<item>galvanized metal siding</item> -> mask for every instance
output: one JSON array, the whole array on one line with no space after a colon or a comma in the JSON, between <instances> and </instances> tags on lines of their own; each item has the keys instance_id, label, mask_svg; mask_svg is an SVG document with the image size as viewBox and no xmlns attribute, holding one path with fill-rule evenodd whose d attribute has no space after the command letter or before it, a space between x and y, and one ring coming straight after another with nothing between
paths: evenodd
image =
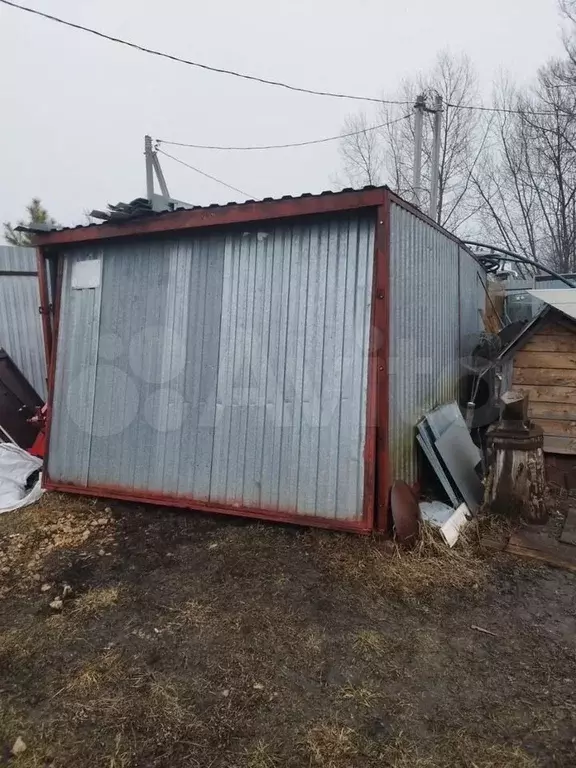
<instances>
[{"instance_id":1,"label":"galvanized metal siding","mask_svg":"<svg viewBox=\"0 0 576 768\"><path fill-rule=\"evenodd\" d=\"M41 322L39 311L40 302L35 249L30 248L5 246L0 246L0 346L5 349L28 381L42 398L46 399L46 364ZM29 275L17 274L22 272L34 273Z\"/></svg>"},{"instance_id":2,"label":"galvanized metal siding","mask_svg":"<svg viewBox=\"0 0 576 768\"><path fill-rule=\"evenodd\" d=\"M470 356L479 339L479 334L485 329L481 313L485 311L486 301L487 275L483 269L464 248L460 248L459 256L460 308L460 355L462 359Z\"/></svg>"},{"instance_id":3,"label":"galvanized metal siding","mask_svg":"<svg viewBox=\"0 0 576 768\"><path fill-rule=\"evenodd\" d=\"M390 289L390 364L389 441L392 478L415 482L418 476L415 431L416 423L426 411L439 404L455 399L458 391L460 335L459 330L459 245L413 214L393 202L391 208Z\"/></svg>"},{"instance_id":4,"label":"galvanized metal siding","mask_svg":"<svg viewBox=\"0 0 576 768\"><path fill-rule=\"evenodd\" d=\"M0 271L17 272L37 272L36 252L34 248L4 245L0 245Z\"/></svg>"},{"instance_id":5,"label":"galvanized metal siding","mask_svg":"<svg viewBox=\"0 0 576 768\"><path fill-rule=\"evenodd\" d=\"M257 230L137 244L107 244L95 250L85 247L70 253L65 260L49 470L52 480L86 486L112 485L127 490L200 500L218 505L358 521L362 515L366 422L368 349L374 243L374 217L342 216L315 222L264 226ZM96 258L103 262L100 288L73 290L70 285L74 262Z\"/></svg>"}]
</instances>

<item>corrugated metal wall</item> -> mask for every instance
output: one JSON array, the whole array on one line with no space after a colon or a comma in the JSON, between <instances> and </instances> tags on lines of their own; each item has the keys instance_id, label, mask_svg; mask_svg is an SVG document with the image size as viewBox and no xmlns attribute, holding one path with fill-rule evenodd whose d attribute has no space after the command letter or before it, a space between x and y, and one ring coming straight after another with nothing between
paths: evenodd
<instances>
[{"instance_id":1,"label":"corrugated metal wall","mask_svg":"<svg viewBox=\"0 0 576 768\"><path fill-rule=\"evenodd\" d=\"M482 313L485 312L486 302L487 276L485 272L464 248L460 248L459 253L460 314L460 357L465 358L471 355L473 350L477 343L479 334L484 328Z\"/></svg>"},{"instance_id":2,"label":"corrugated metal wall","mask_svg":"<svg viewBox=\"0 0 576 768\"><path fill-rule=\"evenodd\" d=\"M392 478L414 483L418 477L415 425L425 412L437 405L457 398L460 373L460 357L469 354L474 345L473 338L483 327L478 309L480 298L477 276L478 265L457 243L412 213L392 202L391 209L390 296L390 418L389 441Z\"/></svg>"},{"instance_id":3,"label":"corrugated metal wall","mask_svg":"<svg viewBox=\"0 0 576 768\"><path fill-rule=\"evenodd\" d=\"M128 490L189 498L224 506L241 506L295 514L359 521L362 516L368 351L374 244L374 216L343 216L194 238L78 248L65 258L49 467L51 481L89 486L112 485ZM77 263L90 260L89 271L102 269L98 288L85 288Z\"/></svg>"},{"instance_id":4,"label":"corrugated metal wall","mask_svg":"<svg viewBox=\"0 0 576 768\"><path fill-rule=\"evenodd\" d=\"M46 368L45 353L39 309L40 303L36 256L34 248L0 246L0 347L4 348L29 382L44 400L46 396Z\"/></svg>"}]
</instances>

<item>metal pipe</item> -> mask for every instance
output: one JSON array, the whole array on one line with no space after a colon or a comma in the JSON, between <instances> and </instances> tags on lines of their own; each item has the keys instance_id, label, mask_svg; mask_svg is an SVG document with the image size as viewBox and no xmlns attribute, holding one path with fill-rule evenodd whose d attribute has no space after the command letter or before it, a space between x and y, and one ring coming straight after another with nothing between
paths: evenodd
<instances>
[{"instance_id":1,"label":"metal pipe","mask_svg":"<svg viewBox=\"0 0 576 768\"><path fill-rule=\"evenodd\" d=\"M576 288L575 284L560 274L549 268L539 262L530 259L503 248L475 241L463 240L464 244L472 246L484 248L504 254L509 258L501 258L502 261L510 260L528 264L535 266L564 283L571 288Z\"/></svg>"},{"instance_id":2,"label":"metal pipe","mask_svg":"<svg viewBox=\"0 0 576 768\"><path fill-rule=\"evenodd\" d=\"M443 102L442 96L437 95L435 100L434 115L434 130L432 156L431 178L430 187L430 200L429 215L434 221L438 221L438 206L440 163L441 141L442 124Z\"/></svg>"},{"instance_id":3,"label":"metal pipe","mask_svg":"<svg viewBox=\"0 0 576 768\"><path fill-rule=\"evenodd\" d=\"M425 95L419 95L416 100L414 107L415 113L414 142L413 180L413 202L415 206L420 207L421 203L420 197L421 193L421 176L422 154L423 118L425 107Z\"/></svg>"},{"instance_id":4,"label":"metal pipe","mask_svg":"<svg viewBox=\"0 0 576 768\"><path fill-rule=\"evenodd\" d=\"M154 191L153 159L152 141L151 136L147 135L145 137L145 148L144 153L145 157L146 179L146 191L147 199L151 202L153 197Z\"/></svg>"}]
</instances>

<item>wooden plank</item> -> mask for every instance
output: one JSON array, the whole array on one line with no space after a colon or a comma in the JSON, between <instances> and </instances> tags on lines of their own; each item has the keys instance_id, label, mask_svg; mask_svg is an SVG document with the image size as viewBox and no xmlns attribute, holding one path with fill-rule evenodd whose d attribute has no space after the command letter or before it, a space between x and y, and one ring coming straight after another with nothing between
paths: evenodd
<instances>
[{"instance_id":1,"label":"wooden plank","mask_svg":"<svg viewBox=\"0 0 576 768\"><path fill-rule=\"evenodd\" d=\"M523 530L512 534L505 551L517 555L534 559L552 566L564 568L576 572L576 548L568 544L558 542L545 532L534 533Z\"/></svg>"},{"instance_id":2,"label":"wooden plank","mask_svg":"<svg viewBox=\"0 0 576 768\"><path fill-rule=\"evenodd\" d=\"M537 425L541 426L546 436L559 437L567 437L576 438L576 421L566 421L546 419L539 418L534 420Z\"/></svg>"},{"instance_id":3,"label":"wooden plank","mask_svg":"<svg viewBox=\"0 0 576 768\"><path fill-rule=\"evenodd\" d=\"M519 386L514 386L514 391L520 392L528 395L531 402L542 402L571 403L576 402L576 387L550 386L536 386L523 385Z\"/></svg>"},{"instance_id":4,"label":"wooden plank","mask_svg":"<svg viewBox=\"0 0 576 768\"><path fill-rule=\"evenodd\" d=\"M538 386L557 386L576 387L576 370L556 369L528 368L517 368L515 365L513 373L513 386L518 385L526 384Z\"/></svg>"},{"instance_id":5,"label":"wooden plank","mask_svg":"<svg viewBox=\"0 0 576 768\"><path fill-rule=\"evenodd\" d=\"M576 400L571 403L560 403L538 402L533 402L529 404L529 416L535 420L542 419L553 419L573 421L576 422Z\"/></svg>"},{"instance_id":6,"label":"wooden plank","mask_svg":"<svg viewBox=\"0 0 576 768\"><path fill-rule=\"evenodd\" d=\"M536 368L571 369L576 370L576 353L538 352L528 351L522 350L515 355L514 362L514 369L519 368Z\"/></svg>"},{"instance_id":7,"label":"wooden plank","mask_svg":"<svg viewBox=\"0 0 576 768\"><path fill-rule=\"evenodd\" d=\"M576 329L576 323L567 319L566 324L555 322L550 322L543 326L539 333L567 336L575 335Z\"/></svg>"},{"instance_id":8,"label":"wooden plank","mask_svg":"<svg viewBox=\"0 0 576 768\"><path fill-rule=\"evenodd\" d=\"M560 539L560 541L572 545L576 545L576 508L571 507L568 511Z\"/></svg>"},{"instance_id":9,"label":"wooden plank","mask_svg":"<svg viewBox=\"0 0 576 768\"><path fill-rule=\"evenodd\" d=\"M552 454L576 455L576 440L569 437L545 436L544 437L544 452Z\"/></svg>"},{"instance_id":10,"label":"wooden plank","mask_svg":"<svg viewBox=\"0 0 576 768\"><path fill-rule=\"evenodd\" d=\"M538 549L534 549L518 544L513 543L510 541L504 551L510 554L535 560L544 563L553 567L559 567L576 573L576 560L574 560L568 555L564 557L564 553L542 551ZM569 547L571 545L564 545Z\"/></svg>"},{"instance_id":11,"label":"wooden plank","mask_svg":"<svg viewBox=\"0 0 576 768\"><path fill-rule=\"evenodd\" d=\"M480 545L482 549L501 552L506 548L508 541L508 535L503 533L496 533L486 534L482 533L480 537Z\"/></svg>"},{"instance_id":12,"label":"wooden plank","mask_svg":"<svg viewBox=\"0 0 576 768\"><path fill-rule=\"evenodd\" d=\"M488 289L485 302L485 311L483 318L486 329L491 332L496 333L501 329L501 319L504 315L504 304L506 293L504 285L498 281L488 281L487 285Z\"/></svg>"},{"instance_id":13,"label":"wooden plank","mask_svg":"<svg viewBox=\"0 0 576 768\"><path fill-rule=\"evenodd\" d=\"M559 352L576 353L576 334L564 335L551 335L540 333L533 336L523 347L523 351L550 352Z\"/></svg>"}]
</instances>

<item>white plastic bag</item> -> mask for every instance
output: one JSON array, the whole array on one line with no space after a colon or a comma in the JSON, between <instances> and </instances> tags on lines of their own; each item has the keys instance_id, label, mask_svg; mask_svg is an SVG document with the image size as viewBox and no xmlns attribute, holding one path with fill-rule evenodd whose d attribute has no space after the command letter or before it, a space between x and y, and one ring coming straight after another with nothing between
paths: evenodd
<instances>
[{"instance_id":1,"label":"white plastic bag","mask_svg":"<svg viewBox=\"0 0 576 768\"><path fill-rule=\"evenodd\" d=\"M27 452L18 446L10 443L0 443L0 513L10 511L33 503L39 499L43 493L40 476L32 489L26 490L26 484L29 476L35 471L42 467L42 461Z\"/></svg>"}]
</instances>

